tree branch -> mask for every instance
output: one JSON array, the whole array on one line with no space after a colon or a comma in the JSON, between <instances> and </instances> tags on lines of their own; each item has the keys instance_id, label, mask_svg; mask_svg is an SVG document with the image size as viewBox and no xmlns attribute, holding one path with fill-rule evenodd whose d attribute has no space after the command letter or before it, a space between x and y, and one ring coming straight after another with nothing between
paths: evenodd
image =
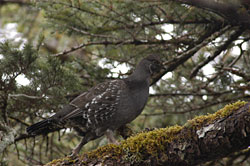
<instances>
[{"instance_id":1,"label":"tree branch","mask_svg":"<svg viewBox=\"0 0 250 166\"><path fill-rule=\"evenodd\" d=\"M0 3L1 4L13 4L26 5L31 5L31 2L28 0L1 0Z\"/></svg>"},{"instance_id":2,"label":"tree branch","mask_svg":"<svg viewBox=\"0 0 250 166\"><path fill-rule=\"evenodd\" d=\"M236 103L228 105L222 109L213 114L197 117L189 121L183 126L175 126L167 128L157 129L152 131L140 133L121 142L120 145L107 145L85 154L74 160L67 158L59 159L47 164L47 166L54 165L61 165L65 164L72 165L87 165L91 166L104 165L116 165L125 166L133 165L156 166L176 166L183 165L181 166L195 165L222 158L234 152L247 148L250 143L250 103L242 102L236 102Z\"/></svg>"},{"instance_id":3,"label":"tree branch","mask_svg":"<svg viewBox=\"0 0 250 166\"><path fill-rule=\"evenodd\" d=\"M213 12L225 18L226 20L232 24L243 25L244 25L249 28L250 22L250 16L248 7L245 7L250 5L249 1L245 1L245 2L240 0L232 1L225 1L207 0L176 0L179 2L183 4L187 4L193 6L205 9Z\"/></svg>"},{"instance_id":4,"label":"tree branch","mask_svg":"<svg viewBox=\"0 0 250 166\"><path fill-rule=\"evenodd\" d=\"M186 39L181 39L181 37L179 41L178 39L172 40L159 40L145 41L129 39L128 40L110 41L101 41L93 42L83 43L77 46L75 46L67 50L63 50L65 51L52 55L55 56L60 56L65 55L80 49L84 47L95 45L121 45L119 44L128 45L151 45L168 44L172 44L183 43L188 42L184 40Z\"/></svg>"},{"instance_id":5,"label":"tree branch","mask_svg":"<svg viewBox=\"0 0 250 166\"><path fill-rule=\"evenodd\" d=\"M150 94L150 97L162 97L177 96L205 96L203 95L210 96L219 96L225 94L232 93L232 90L227 90L229 91L216 92L208 93L204 93L190 92L186 92L178 93L180 92L174 93L162 93L154 94Z\"/></svg>"}]
</instances>

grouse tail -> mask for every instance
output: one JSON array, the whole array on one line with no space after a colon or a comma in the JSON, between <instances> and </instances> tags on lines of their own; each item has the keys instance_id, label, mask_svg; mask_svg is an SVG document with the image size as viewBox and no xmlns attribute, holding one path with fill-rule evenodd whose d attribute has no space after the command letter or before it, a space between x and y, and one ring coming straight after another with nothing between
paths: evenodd
<instances>
[{"instance_id":1,"label":"grouse tail","mask_svg":"<svg viewBox=\"0 0 250 166\"><path fill-rule=\"evenodd\" d=\"M35 135L33 136L40 135L45 135L51 132L57 131L61 129L63 129L57 125L56 126L55 120L51 119L46 119L44 120L43 120L28 127L26 130L29 135Z\"/></svg>"}]
</instances>

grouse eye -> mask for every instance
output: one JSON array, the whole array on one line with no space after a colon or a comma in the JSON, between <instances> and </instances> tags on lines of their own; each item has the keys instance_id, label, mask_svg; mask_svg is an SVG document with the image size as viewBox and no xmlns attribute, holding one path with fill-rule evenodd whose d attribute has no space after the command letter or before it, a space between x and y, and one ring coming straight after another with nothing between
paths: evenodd
<instances>
[{"instance_id":1,"label":"grouse eye","mask_svg":"<svg viewBox=\"0 0 250 166\"><path fill-rule=\"evenodd\" d=\"M160 64L159 61L155 60L153 61L154 65L159 65Z\"/></svg>"},{"instance_id":2,"label":"grouse eye","mask_svg":"<svg viewBox=\"0 0 250 166\"><path fill-rule=\"evenodd\" d=\"M152 60L150 64L149 65L149 69L151 74L152 74L159 71L161 69L161 65L159 61L155 60Z\"/></svg>"}]
</instances>

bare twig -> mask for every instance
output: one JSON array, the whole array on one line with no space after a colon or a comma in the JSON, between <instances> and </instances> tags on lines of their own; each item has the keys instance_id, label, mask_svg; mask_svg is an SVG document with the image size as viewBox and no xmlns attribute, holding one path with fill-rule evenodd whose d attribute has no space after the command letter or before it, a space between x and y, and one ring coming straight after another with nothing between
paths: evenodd
<instances>
[{"instance_id":1,"label":"bare twig","mask_svg":"<svg viewBox=\"0 0 250 166\"><path fill-rule=\"evenodd\" d=\"M29 126L29 124L28 124L22 120L18 118L11 116L9 116L9 118L14 120L26 126Z\"/></svg>"},{"instance_id":2,"label":"bare twig","mask_svg":"<svg viewBox=\"0 0 250 166\"><path fill-rule=\"evenodd\" d=\"M167 93L155 94L151 94L150 97L159 97L174 96L205 96L203 95L208 96L216 96L225 94L230 93L232 93L232 90L228 90L230 91L219 92L207 93Z\"/></svg>"},{"instance_id":3,"label":"bare twig","mask_svg":"<svg viewBox=\"0 0 250 166\"><path fill-rule=\"evenodd\" d=\"M32 96L24 94L9 94L8 96L11 98L16 98L23 97L31 99L43 99L43 97L39 96Z\"/></svg>"},{"instance_id":4,"label":"bare twig","mask_svg":"<svg viewBox=\"0 0 250 166\"><path fill-rule=\"evenodd\" d=\"M113 36L100 34L95 34L82 30L75 27L71 27L73 26L69 27L71 29L75 31L84 35L95 37L105 38L109 38L116 39L116 40L118 39Z\"/></svg>"},{"instance_id":5,"label":"bare twig","mask_svg":"<svg viewBox=\"0 0 250 166\"><path fill-rule=\"evenodd\" d=\"M248 81L250 81L250 76L243 72L239 70L233 68L225 67L223 68L222 69L222 70L231 72L231 73L241 77L245 80Z\"/></svg>"},{"instance_id":6,"label":"bare twig","mask_svg":"<svg viewBox=\"0 0 250 166\"><path fill-rule=\"evenodd\" d=\"M160 40L146 41L134 40L128 39L128 40L110 41L99 41L95 42L83 43L77 46L71 48L62 52L52 55L53 56L62 56L80 49L84 47L95 45L117 45L121 44L126 45L130 44L139 45L146 45L163 44L175 44L179 42L181 43L183 42L182 40L178 41L170 40Z\"/></svg>"},{"instance_id":7,"label":"bare twig","mask_svg":"<svg viewBox=\"0 0 250 166\"><path fill-rule=\"evenodd\" d=\"M34 138L34 136L26 134L21 134L15 138L15 142L21 141L22 140L26 140L26 138Z\"/></svg>"}]
</instances>

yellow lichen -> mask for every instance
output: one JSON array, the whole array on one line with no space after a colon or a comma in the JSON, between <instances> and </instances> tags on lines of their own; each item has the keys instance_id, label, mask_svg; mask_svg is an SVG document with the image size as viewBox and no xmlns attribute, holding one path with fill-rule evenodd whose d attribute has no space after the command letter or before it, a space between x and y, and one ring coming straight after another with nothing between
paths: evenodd
<instances>
[{"instance_id":1,"label":"yellow lichen","mask_svg":"<svg viewBox=\"0 0 250 166\"><path fill-rule=\"evenodd\" d=\"M190 120L184 125L187 127L198 128L198 129L204 125L205 124L211 123L215 120L219 119L223 117L229 116L232 112L237 110L246 104L248 102L243 101L239 101L234 103L226 105L226 106L213 114L211 114L199 116L196 117L191 120Z\"/></svg>"},{"instance_id":2,"label":"yellow lichen","mask_svg":"<svg viewBox=\"0 0 250 166\"><path fill-rule=\"evenodd\" d=\"M55 166L59 163L63 161L63 159L56 159L46 164L46 166Z\"/></svg>"},{"instance_id":3,"label":"yellow lichen","mask_svg":"<svg viewBox=\"0 0 250 166\"><path fill-rule=\"evenodd\" d=\"M46 164L45 166L58 166L62 164L60 163L74 163L77 161L69 157L66 157L61 159L56 159Z\"/></svg>"}]
</instances>

